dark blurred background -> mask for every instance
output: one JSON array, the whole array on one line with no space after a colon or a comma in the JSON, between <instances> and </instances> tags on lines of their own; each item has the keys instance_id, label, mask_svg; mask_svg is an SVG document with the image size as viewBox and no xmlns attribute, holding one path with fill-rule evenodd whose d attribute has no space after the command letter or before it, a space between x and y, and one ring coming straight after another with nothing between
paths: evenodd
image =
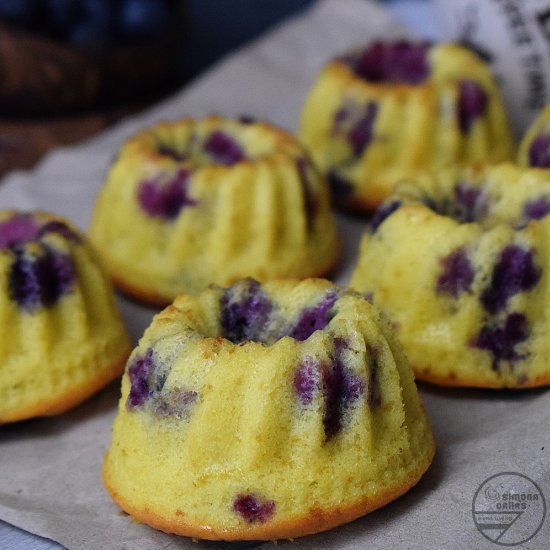
<instances>
[{"instance_id":1,"label":"dark blurred background","mask_svg":"<svg viewBox=\"0 0 550 550\"><path fill-rule=\"evenodd\" d=\"M46 152L55 146L74 143L98 131L126 115L143 109L179 88L228 52L258 36L283 19L313 4L315 0L0 0L0 176L15 168L30 168Z\"/></svg>"},{"instance_id":2,"label":"dark blurred background","mask_svg":"<svg viewBox=\"0 0 550 550\"><path fill-rule=\"evenodd\" d=\"M188 8L191 23L189 47L187 61L188 75L193 76L209 65L226 52L260 35L270 27L286 17L303 9L313 4L314 0L190 0Z\"/></svg>"}]
</instances>

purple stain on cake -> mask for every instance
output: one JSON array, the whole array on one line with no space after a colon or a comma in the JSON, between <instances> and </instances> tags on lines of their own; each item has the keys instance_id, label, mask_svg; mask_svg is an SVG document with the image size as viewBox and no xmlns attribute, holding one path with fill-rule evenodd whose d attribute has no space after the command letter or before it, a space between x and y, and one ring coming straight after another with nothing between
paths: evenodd
<instances>
[{"instance_id":1,"label":"purple stain on cake","mask_svg":"<svg viewBox=\"0 0 550 550\"><path fill-rule=\"evenodd\" d=\"M469 291L475 275L474 269L470 260L464 248L460 247L441 259L442 271L437 280L436 289L437 293L442 294L446 294L456 298L464 292Z\"/></svg>"},{"instance_id":2,"label":"purple stain on cake","mask_svg":"<svg viewBox=\"0 0 550 550\"><path fill-rule=\"evenodd\" d=\"M174 148L165 144L161 144L157 147L157 151L160 155L168 157L172 159L177 162L182 162L186 160L186 155L178 151Z\"/></svg>"},{"instance_id":3,"label":"purple stain on cake","mask_svg":"<svg viewBox=\"0 0 550 550\"><path fill-rule=\"evenodd\" d=\"M550 133L544 133L538 135L530 144L528 152L528 162L530 167L545 168L550 168Z\"/></svg>"},{"instance_id":4,"label":"purple stain on cake","mask_svg":"<svg viewBox=\"0 0 550 550\"><path fill-rule=\"evenodd\" d=\"M457 113L460 130L464 133L468 133L476 120L485 114L488 98L487 94L483 88L476 82L472 80L461 80L459 87L459 94L457 106Z\"/></svg>"},{"instance_id":5,"label":"purple stain on cake","mask_svg":"<svg viewBox=\"0 0 550 550\"><path fill-rule=\"evenodd\" d=\"M199 394L195 391L189 390L179 390L173 389L173 390L157 396L157 401L154 410L154 414L159 417L164 418L172 416L179 418L185 418L189 416L193 407L199 398Z\"/></svg>"},{"instance_id":6,"label":"purple stain on cake","mask_svg":"<svg viewBox=\"0 0 550 550\"><path fill-rule=\"evenodd\" d=\"M273 308L273 304L265 294L258 282L252 279L247 279L241 283L225 290L220 302L220 319L223 337L234 343L239 343L251 340L261 342L261 337Z\"/></svg>"},{"instance_id":7,"label":"purple stain on cake","mask_svg":"<svg viewBox=\"0 0 550 550\"><path fill-rule=\"evenodd\" d=\"M153 351L150 347L144 356L136 356L128 368L128 374L131 386L129 394L126 403L127 410L131 410L144 405L146 401L152 397L153 392L150 386L149 380L153 373L156 367L153 356Z\"/></svg>"},{"instance_id":8,"label":"purple stain on cake","mask_svg":"<svg viewBox=\"0 0 550 550\"><path fill-rule=\"evenodd\" d=\"M550 197L540 197L540 198L529 201L525 204L524 209L524 214L527 219L532 220L538 220L542 219L547 216L550 212Z\"/></svg>"},{"instance_id":9,"label":"purple stain on cake","mask_svg":"<svg viewBox=\"0 0 550 550\"><path fill-rule=\"evenodd\" d=\"M400 208L402 204L401 201L396 200L392 200L381 205L375 212L371 218L369 222L369 228L370 232L374 233L383 222L392 214Z\"/></svg>"},{"instance_id":10,"label":"purple stain on cake","mask_svg":"<svg viewBox=\"0 0 550 550\"><path fill-rule=\"evenodd\" d=\"M540 279L541 271L533 262L533 252L516 245L510 245L503 249L493 270L491 281L489 285L481 294L481 301L486 310L493 314L505 308L509 298L518 293L531 290Z\"/></svg>"},{"instance_id":11,"label":"purple stain on cake","mask_svg":"<svg viewBox=\"0 0 550 550\"><path fill-rule=\"evenodd\" d=\"M214 160L218 164L229 166L231 166L246 159L246 156L240 144L230 136L223 132L218 130L210 134L204 145L204 149Z\"/></svg>"},{"instance_id":12,"label":"purple stain on cake","mask_svg":"<svg viewBox=\"0 0 550 550\"><path fill-rule=\"evenodd\" d=\"M473 343L474 347L487 351L491 354L493 369L498 371L501 361L507 361L513 363L526 357L525 355L520 355L515 347L528 339L529 332L525 316L519 313L514 313L506 317L503 326L496 325L486 326L482 328L477 338Z\"/></svg>"},{"instance_id":13,"label":"purple stain on cake","mask_svg":"<svg viewBox=\"0 0 550 550\"><path fill-rule=\"evenodd\" d=\"M464 182L458 182L454 188L454 203L456 210L454 217L462 223L470 223L478 220L485 215L487 209L487 205L485 197L480 189L472 186Z\"/></svg>"},{"instance_id":14,"label":"purple stain on cake","mask_svg":"<svg viewBox=\"0 0 550 550\"><path fill-rule=\"evenodd\" d=\"M324 373L326 368L321 362L310 356L304 357L294 375L294 389L302 404L306 405L311 403L315 394L319 392L323 384Z\"/></svg>"},{"instance_id":15,"label":"purple stain on cake","mask_svg":"<svg viewBox=\"0 0 550 550\"><path fill-rule=\"evenodd\" d=\"M27 255L21 250L15 250L15 258L8 275L9 294L11 299L17 303L22 310L29 312L36 310L39 306L52 307L62 296L71 292L76 278L74 265L70 256L53 250L48 247L44 247L40 254L36 256Z\"/></svg>"},{"instance_id":16,"label":"purple stain on cake","mask_svg":"<svg viewBox=\"0 0 550 550\"><path fill-rule=\"evenodd\" d=\"M38 237L40 229L40 225L36 223L32 215L28 213L22 213L14 215L8 219L0 223L0 248L7 248L33 240Z\"/></svg>"},{"instance_id":17,"label":"purple stain on cake","mask_svg":"<svg viewBox=\"0 0 550 550\"><path fill-rule=\"evenodd\" d=\"M380 386L378 378L379 364L378 350L367 346L367 354L369 370L369 374L367 392L367 403L371 412L381 406L381 397Z\"/></svg>"},{"instance_id":18,"label":"purple stain on cake","mask_svg":"<svg viewBox=\"0 0 550 550\"><path fill-rule=\"evenodd\" d=\"M427 53L430 46L427 42L423 42L415 44L407 41L400 41L392 43L375 42L366 49L357 55L352 57L352 68L356 75L370 82L375 82L397 84L409 84L416 85L425 81L430 73Z\"/></svg>"},{"instance_id":19,"label":"purple stain on cake","mask_svg":"<svg viewBox=\"0 0 550 550\"><path fill-rule=\"evenodd\" d=\"M313 169L308 159L301 156L296 162L297 169L299 175L307 222L307 228L310 232L318 206L318 201L312 188L309 177L308 171Z\"/></svg>"},{"instance_id":20,"label":"purple stain on cake","mask_svg":"<svg viewBox=\"0 0 550 550\"><path fill-rule=\"evenodd\" d=\"M344 356L344 350L347 349L347 342L343 339L338 339L341 341L335 343L332 360L331 368L324 371L325 409L323 420L323 424L326 441L330 440L342 430L345 410L352 406L364 392L364 384L362 379L358 376L351 372L345 363Z\"/></svg>"},{"instance_id":21,"label":"purple stain on cake","mask_svg":"<svg viewBox=\"0 0 550 550\"><path fill-rule=\"evenodd\" d=\"M315 331L324 329L333 317L332 309L338 298L338 292L334 289L330 289L319 303L313 307L305 308L300 315L296 323L289 333L289 336L299 341L303 341L310 337Z\"/></svg>"},{"instance_id":22,"label":"purple stain on cake","mask_svg":"<svg viewBox=\"0 0 550 550\"><path fill-rule=\"evenodd\" d=\"M372 101L367 104L362 115L352 126L347 133L346 137L352 149L355 156L359 156L369 145L373 138L373 129L378 111L378 105Z\"/></svg>"},{"instance_id":23,"label":"purple stain on cake","mask_svg":"<svg viewBox=\"0 0 550 550\"><path fill-rule=\"evenodd\" d=\"M264 500L253 494L238 494L233 501L233 511L237 513L249 523L264 523L272 517L275 511L275 502L272 500Z\"/></svg>"},{"instance_id":24,"label":"purple stain on cake","mask_svg":"<svg viewBox=\"0 0 550 550\"><path fill-rule=\"evenodd\" d=\"M138 201L143 210L152 217L159 217L171 220L177 217L183 208L198 205L197 201L189 196L188 186L191 173L185 169L180 169L170 181L163 183L157 180L148 180L143 182L138 189Z\"/></svg>"}]
</instances>

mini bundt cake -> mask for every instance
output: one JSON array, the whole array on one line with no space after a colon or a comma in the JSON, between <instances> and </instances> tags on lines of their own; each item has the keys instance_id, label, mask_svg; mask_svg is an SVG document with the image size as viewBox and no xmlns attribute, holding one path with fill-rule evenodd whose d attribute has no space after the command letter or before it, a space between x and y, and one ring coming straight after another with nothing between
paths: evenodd
<instances>
[{"instance_id":1,"label":"mini bundt cake","mask_svg":"<svg viewBox=\"0 0 550 550\"><path fill-rule=\"evenodd\" d=\"M104 257L108 270L117 285L140 299L157 304L167 304L180 292L198 292L213 283L227 286L241 277L250 276L262 281L282 277L304 278L324 274L333 267L339 257L339 245L326 182L313 166L303 148L288 133L267 124L243 120L225 120L215 115L199 120L186 119L171 123L162 123L131 138L122 148L98 200L90 231L92 240Z\"/></svg>"},{"instance_id":2,"label":"mini bundt cake","mask_svg":"<svg viewBox=\"0 0 550 550\"><path fill-rule=\"evenodd\" d=\"M427 43L385 43L375 42L367 48L347 54L329 63L321 72L304 105L299 135L315 162L328 177L335 202L344 208L364 212L372 210L389 195L397 181L417 175L427 169L449 164L509 160L514 153L514 144L502 99L493 77L485 63L467 48L448 44L431 46Z\"/></svg>"},{"instance_id":3,"label":"mini bundt cake","mask_svg":"<svg viewBox=\"0 0 550 550\"><path fill-rule=\"evenodd\" d=\"M425 176L412 184L402 184L375 213L370 223L370 230L362 240L358 264L352 276L351 286L363 293L388 315L406 352L417 378L444 385L521 388L550 384L550 364L548 350L549 318L546 312L550 279L550 171L541 169L524 169L507 162L491 167L474 167L440 171L437 176Z\"/></svg>"},{"instance_id":4,"label":"mini bundt cake","mask_svg":"<svg viewBox=\"0 0 550 550\"><path fill-rule=\"evenodd\" d=\"M296 537L325 530L364 515L403 494L419 480L435 454L433 437L404 354L376 310L360 294L319 279L259 283L248 278L227 289L213 286L198 295L181 295L153 320L127 364L111 447L104 460L104 482L115 501L135 519L165 531L199 538L233 540L270 539Z\"/></svg>"},{"instance_id":5,"label":"mini bundt cake","mask_svg":"<svg viewBox=\"0 0 550 550\"><path fill-rule=\"evenodd\" d=\"M110 283L98 264L96 257L77 229L61 218L41 211L29 213L10 211L0 211L0 267L2 290L0 294L0 323L2 327L0 342L2 361L0 365L0 424L38 416L46 416L60 413L79 403L121 374L131 349L131 344L118 312Z\"/></svg>"},{"instance_id":6,"label":"mini bundt cake","mask_svg":"<svg viewBox=\"0 0 550 550\"><path fill-rule=\"evenodd\" d=\"M527 167L550 168L550 105L549 103L528 129L520 144L518 161L521 166Z\"/></svg>"}]
</instances>

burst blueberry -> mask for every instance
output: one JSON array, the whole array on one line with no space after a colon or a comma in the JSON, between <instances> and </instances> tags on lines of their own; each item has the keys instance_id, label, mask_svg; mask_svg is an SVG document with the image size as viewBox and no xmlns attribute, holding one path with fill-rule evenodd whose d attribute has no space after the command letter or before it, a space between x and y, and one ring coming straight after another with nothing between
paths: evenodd
<instances>
[{"instance_id":1,"label":"burst blueberry","mask_svg":"<svg viewBox=\"0 0 550 550\"><path fill-rule=\"evenodd\" d=\"M218 130L214 132L209 136L204 145L204 150L213 158L216 163L228 166L231 166L246 159L244 151L238 142L224 132Z\"/></svg>"},{"instance_id":2,"label":"burst blueberry","mask_svg":"<svg viewBox=\"0 0 550 550\"><path fill-rule=\"evenodd\" d=\"M378 82L399 84L399 83L416 85L421 83L429 77L429 66L427 56L429 44L425 42L415 44L403 41L388 44L380 42L375 42L354 60L353 67L356 74L370 82Z\"/></svg>"},{"instance_id":3,"label":"burst blueberry","mask_svg":"<svg viewBox=\"0 0 550 550\"><path fill-rule=\"evenodd\" d=\"M519 313L514 313L505 318L504 325L492 325L483 327L473 344L476 347L489 352L492 357L492 365L494 370L499 370L501 362L506 361L514 363L526 357L517 351L516 346L527 340L529 336L527 321L524 315Z\"/></svg>"},{"instance_id":4,"label":"burst blueberry","mask_svg":"<svg viewBox=\"0 0 550 550\"><path fill-rule=\"evenodd\" d=\"M365 107L363 115L356 121L348 132L346 136L355 156L360 155L367 147L373 139L373 129L378 111L378 105L374 102L370 101Z\"/></svg>"},{"instance_id":5,"label":"burst blueberry","mask_svg":"<svg viewBox=\"0 0 550 550\"><path fill-rule=\"evenodd\" d=\"M177 217L183 208L192 206L196 206L199 203L189 195L189 181L191 174L187 169L180 169L170 181L163 183L157 179L145 181L141 184L138 190L138 201L143 210L153 217L160 217L168 220L172 220Z\"/></svg>"},{"instance_id":6,"label":"burst blueberry","mask_svg":"<svg viewBox=\"0 0 550 550\"><path fill-rule=\"evenodd\" d=\"M242 283L226 290L220 302L220 318L223 337L234 343L238 343L246 341L262 341L262 335L269 318L273 305L262 289L259 283L251 279L248 279Z\"/></svg>"},{"instance_id":7,"label":"burst blueberry","mask_svg":"<svg viewBox=\"0 0 550 550\"><path fill-rule=\"evenodd\" d=\"M0 223L0 248L8 248L12 246L36 239L39 234L40 228L31 214L16 214L8 219Z\"/></svg>"},{"instance_id":8,"label":"burst blueberry","mask_svg":"<svg viewBox=\"0 0 550 550\"><path fill-rule=\"evenodd\" d=\"M455 298L464 292L469 291L474 278L474 269L464 248L460 247L441 259L442 271L437 280L436 289L439 294L447 294Z\"/></svg>"},{"instance_id":9,"label":"burst blueberry","mask_svg":"<svg viewBox=\"0 0 550 550\"><path fill-rule=\"evenodd\" d=\"M126 407L130 410L140 407L153 395L149 380L156 367L152 349L148 349L144 356L136 356L128 368L128 374L131 386L129 394L126 403Z\"/></svg>"},{"instance_id":10,"label":"burst blueberry","mask_svg":"<svg viewBox=\"0 0 550 550\"><path fill-rule=\"evenodd\" d=\"M237 513L249 523L264 523L271 518L275 511L275 502L272 500L261 500L258 496L251 494L240 494L235 497L233 504L233 511Z\"/></svg>"},{"instance_id":11,"label":"burst blueberry","mask_svg":"<svg viewBox=\"0 0 550 550\"><path fill-rule=\"evenodd\" d=\"M454 188L454 203L456 210L453 217L462 223L470 223L476 221L485 214L487 206L483 196L481 190L470 185L464 182L458 182Z\"/></svg>"},{"instance_id":12,"label":"burst blueberry","mask_svg":"<svg viewBox=\"0 0 550 550\"><path fill-rule=\"evenodd\" d=\"M550 133L544 133L537 136L532 142L528 151L528 158L529 166L541 168L550 168Z\"/></svg>"},{"instance_id":13,"label":"burst blueberry","mask_svg":"<svg viewBox=\"0 0 550 550\"><path fill-rule=\"evenodd\" d=\"M346 346L339 345L335 345L333 355L331 369L324 370L325 411L323 419L323 423L326 441L328 441L340 432L343 426L344 416L345 412L361 395L364 391L364 384L362 379L350 371L345 364L343 352Z\"/></svg>"},{"instance_id":14,"label":"burst blueberry","mask_svg":"<svg viewBox=\"0 0 550 550\"><path fill-rule=\"evenodd\" d=\"M332 288L326 294L322 300L317 305L304 309L296 323L289 333L289 336L299 341L304 341L316 331L324 329L328 324L333 316L332 309L338 297L338 292Z\"/></svg>"},{"instance_id":15,"label":"burst blueberry","mask_svg":"<svg viewBox=\"0 0 550 550\"><path fill-rule=\"evenodd\" d=\"M483 116L486 110L488 99L487 93L477 82L470 80L464 80L460 82L457 109L457 113L460 130L464 133L468 133L476 120Z\"/></svg>"},{"instance_id":16,"label":"burst blueberry","mask_svg":"<svg viewBox=\"0 0 550 550\"><path fill-rule=\"evenodd\" d=\"M489 286L481 293L481 301L486 310L493 314L505 308L509 298L518 293L531 290L540 279L541 271L534 263L532 251L523 248L517 245L510 245L503 249L493 270L492 277Z\"/></svg>"},{"instance_id":17,"label":"burst blueberry","mask_svg":"<svg viewBox=\"0 0 550 550\"><path fill-rule=\"evenodd\" d=\"M540 197L540 198L527 202L524 207L524 213L525 217L529 220L538 220L542 219L550 213L550 197Z\"/></svg>"},{"instance_id":18,"label":"burst blueberry","mask_svg":"<svg viewBox=\"0 0 550 550\"><path fill-rule=\"evenodd\" d=\"M15 258L8 275L9 292L11 299L15 301L22 310L31 312L41 306L52 307L62 296L72 292L75 278L75 269L71 257L44 246L39 255L35 256L28 255L21 249L14 250Z\"/></svg>"}]
</instances>

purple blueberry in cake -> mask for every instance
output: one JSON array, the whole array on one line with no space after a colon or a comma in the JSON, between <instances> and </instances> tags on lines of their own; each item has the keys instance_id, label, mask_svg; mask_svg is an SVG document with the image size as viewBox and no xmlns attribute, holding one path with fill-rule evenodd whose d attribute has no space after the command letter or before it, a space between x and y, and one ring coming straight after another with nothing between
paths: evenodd
<instances>
[{"instance_id":1,"label":"purple blueberry in cake","mask_svg":"<svg viewBox=\"0 0 550 550\"><path fill-rule=\"evenodd\" d=\"M126 406L129 410L142 406L153 394L149 384L149 379L156 367L152 349L148 349L145 356L136 355L128 368L128 374L131 385L130 391L127 399Z\"/></svg>"},{"instance_id":2,"label":"purple blueberry in cake","mask_svg":"<svg viewBox=\"0 0 550 550\"><path fill-rule=\"evenodd\" d=\"M378 111L378 105L374 102L369 102L365 108L363 115L357 120L349 130L346 136L355 156L359 156L367 147L373 139L373 129Z\"/></svg>"},{"instance_id":3,"label":"purple blueberry in cake","mask_svg":"<svg viewBox=\"0 0 550 550\"><path fill-rule=\"evenodd\" d=\"M327 441L336 435L341 431L343 424L345 411L355 402L356 402L364 391L364 383L362 379L353 373L345 363L344 352L346 345L341 338L340 341L335 343L332 361L331 368L325 370L324 382L325 396L325 412L323 420L324 431Z\"/></svg>"},{"instance_id":4,"label":"purple blueberry in cake","mask_svg":"<svg viewBox=\"0 0 550 550\"><path fill-rule=\"evenodd\" d=\"M437 280L436 289L439 294L447 294L455 298L464 292L469 291L474 278L474 269L464 248L460 247L441 259L442 271Z\"/></svg>"},{"instance_id":5,"label":"purple blueberry in cake","mask_svg":"<svg viewBox=\"0 0 550 550\"><path fill-rule=\"evenodd\" d=\"M239 343L250 340L260 342L264 341L263 335L274 305L265 294L257 281L248 278L242 283L226 290L220 302L220 318L223 337L234 343Z\"/></svg>"},{"instance_id":6,"label":"purple blueberry in cake","mask_svg":"<svg viewBox=\"0 0 550 550\"><path fill-rule=\"evenodd\" d=\"M299 341L304 341L316 331L324 329L328 324L333 316L332 309L338 297L338 293L335 289L331 289L326 294L322 300L317 305L304 309L300 315L299 319L291 330L289 336Z\"/></svg>"},{"instance_id":7,"label":"purple blueberry in cake","mask_svg":"<svg viewBox=\"0 0 550 550\"><path fill-rule=\"evenodd\" d=\"M429 77L429 64L427 55L430 44L423 42L415 44L410 42L400 41L392 43L375 42L365 50L357 55L350 58L351 64L355 74L370 82L375 82L397 84L409 84L416 85L421 83Z\"/></svg>"},{"instance_id":8,"label":"purple blueberry in cake","mask_svg":"<svg viewBox=\"0 0 550 550\"><path fill-rule=\"evenodd\" d=\"M494 267L490 284L481 294L481 301L486 310L493 314L505 308L509 298L518 293L531 290L540 279L541 271L535 264L533 258L533 252L516 245L510 245L503 249Z\"/></svg>"},{"instance_id":9,"label":"purple blueberry in cake","mask_svg":"<svg viewBox=\"0 0 550 550\"><path fill-rule=\"evenodd\" d=\"M537 136L532 142L528 151L528 158L529 166L541 168L550 168L550 133L544 133Z\"/></svg>"},{"instance_id":10,"label":"purple blueberry in cake","mask_svg":"<svg viewBox=\"0 0 550 550\"><path fill-rule=\"evenodd\" d=\"M152 217L160 217L168 220L172 220L177 217L181 210L185 207L197 205L197 201L190 197L188 189L191 172L185 169L180 169L173 177L170 181L163 183L160 178L144 181L140 186L138 190L138 201L143 210Z\"/></svg>"},{"instance_id":11,"label":"purple blueberry in cake","mask_svg":"<svg viewBox=\"0 0 550 550\"><path fill-rule=\"evenodd\" d=\"M540 198L527 202L524 207L524 214L527 219L532 220L539 220L544 218L550 211L550 197L540 197Z\"/></svg>"},{"instance_id":12,"label":"purple blueberry in cake","mask_svg":"<svg viewBox=\"0 0 550 550\"><path fill-rule=\"evenodd\" d=\"M462 223L470 223L478 220L485 215L488 207L486 199L481 190L464 182L458 182L454 188L454 206L456 210L453 214L453 217Z\"/></svg>"},{"instance_id":13,"label":"purple blueberry in cake","mask_svg":"<svg viewBox=\"0 0 550 550\"><path fill-rule=\"evenodd\" d=\"M492 357L493 368L498 371L501 361L507 361L513 363L526 357L517 351L516 346L520 344L528 339L529 333L526 319L524 315L519 313L514 313L505 318L504 325L491 325L483 327L473 345L478 348L488 351Z\"/></svg>"},{"instance_id":14,"label":"purple blueberry in cake","mask_svg":"<svg viewBox=\"0 0 550 550\"><path fill-rule=\"evenodd\" d=\"M243 149L239 143L227 134L219 130L214 132L209 136L204 145L204 149L213 159L216 163L228 166L231 166L246 159L246 156Z\"/></svg>"},{"instance_id":15,"label":"purple blueberry in cake","mask_svg":"<svg viewBox=\"0 0 550 550\"><path fill-rule=\"evenodd\" d=\"M41 306L52 307L62 296L71 292L76 278L74 265L70 256L56 251L49 247L44 246L39 254L35 255L26 254L23 250L18 248L14 249L15 258L8 275L9 295L19 306L24 311L32 312Z\"/></svg>"},{"instance_id":16,"label":"purple blueberry in cake","mask_svg":"<svg viewBox=\"0 0 550 550\"><path fill-rule=\"evenodd\" d=\"M15 214L10 218L0 223L0 248L7 248L33 240L37 238L39 233L40 227L31 214Z\"/></svg>"},{"instance_id":17,"label":"purple blueberry in cake","mask_svg":"<svg viewBox=\"0 0 550 550\"><path fill-rule=\"evenodd\" d=\"M269 520L275 512L275 502L272 500L264 500L253 494L238 494L233 501L233 510L248 522L251 523L263 523Z\"/></svg>"},{"instance_id":18,"label":"purple blueberry in cake","mask_svg":"<svg viewBox=\"0 0 550 550\"><path fill-rule=\"evenodd\" d=\"M468 133L475 121L484 115L487 106L488 98L487 94L477 82L470 80L464 80L460 82L458 103L457 106L457 113L460 130L464 133Z\"/></svg>"}]
</instances>

